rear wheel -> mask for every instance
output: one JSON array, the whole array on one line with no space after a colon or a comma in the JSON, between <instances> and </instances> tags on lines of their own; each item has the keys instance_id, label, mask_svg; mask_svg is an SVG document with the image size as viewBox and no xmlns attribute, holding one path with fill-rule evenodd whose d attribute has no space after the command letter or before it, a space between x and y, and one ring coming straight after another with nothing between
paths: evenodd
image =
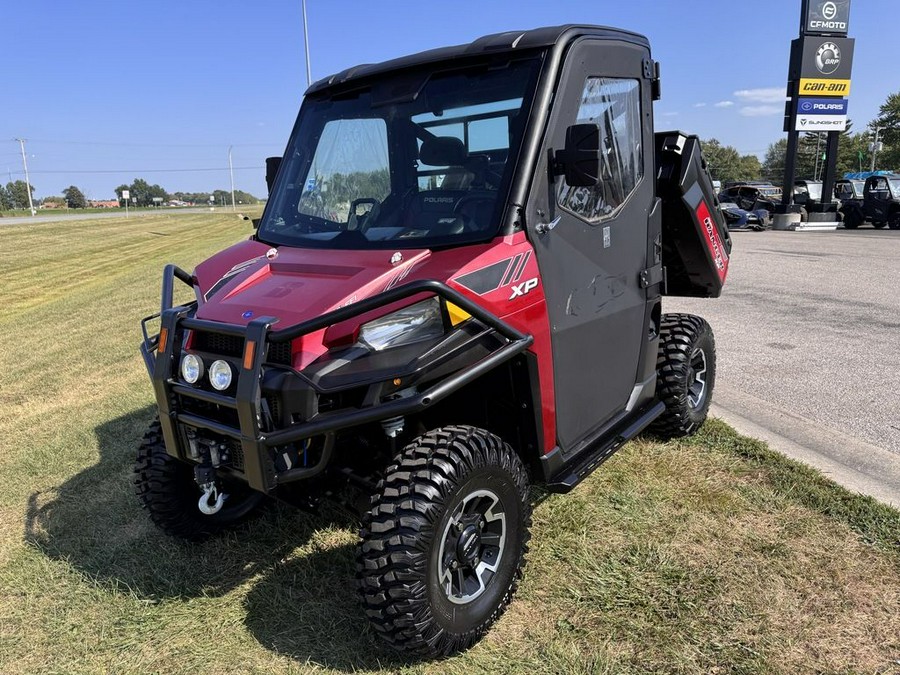
<instances>
[{"instance_id":1,"label":"rear wheel","mask_svg":"<svg viewBox=\"0 0 900 675\"><path fill-rule=\"evenodd\" d=\"M665 412L651 425L651 430L661 436L671 438L689 435L695 432L706 419L715 382L716 366L715 342L711 327L703 318L687 314L667 314L662 317L660 342L657 366L658 373L657 396L665 405Z\"/></svg>"},{"instance_id":2,"label":"rear wheel","mask_svg":"<svg viewBox=\"0 0 900 675\"><path fill-rule=\"evenodd\" d=\"M251 517L266 496L242 484L222 484L222 490L227 496L221 510L211 515L205 515L197 508L202 493L194 480L192 466L175 459L167 453L158 419L151 424L140 446L135 467L135 489L142 506L147 510L152 521L168 535L194 541L199 541L242 522Z\"/></svg>"},{"instance_id":3,"label":"rear wheel","mask_svg":"<svg viewBox=\"0 0 900 675\"><path fill-rule=\"evenodd\" d=\"M887 224L889 228L893 230L900 230L900 208L890 214Z\"/></svg>"},{"instance_id":4,"label":"rear wheel","mask_svg":"<svg viewBox=\"0 0 900 675\"><path fill-rule=\"evenodd\" d=\"M519 583L529 536L530 512L527 475L518 456L500 438L483 430L466 426L449 426L425 434L404 449L389 468L373 499L373 508L365 515L357 561L357 575L366 613L381 637L398 649L429 657L445 656L464 650L476 642L506 609Z\"/></svg>"}]
</instances>

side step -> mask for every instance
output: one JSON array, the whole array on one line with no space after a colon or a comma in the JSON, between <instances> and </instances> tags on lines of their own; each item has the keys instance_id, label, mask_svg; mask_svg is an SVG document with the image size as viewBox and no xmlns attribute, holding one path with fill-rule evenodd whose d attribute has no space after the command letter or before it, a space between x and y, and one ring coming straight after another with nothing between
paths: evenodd
<instances>
[{"instance_id":1,"label":"side step","mask_svg":"<svg viewBox=\"0 0 900 675\"><path fill-rule=\"evenodd\" d=\"M661 402L657 402L648 408L636 419L625 424L626 425L602 436L593 444L587 447L574 461L571 465L565 467L547 483L546 487L550 492L559 493L567 493L573 489L628 441L636 436L665 411L665 405Z\"/></svg>"}]
</instances>

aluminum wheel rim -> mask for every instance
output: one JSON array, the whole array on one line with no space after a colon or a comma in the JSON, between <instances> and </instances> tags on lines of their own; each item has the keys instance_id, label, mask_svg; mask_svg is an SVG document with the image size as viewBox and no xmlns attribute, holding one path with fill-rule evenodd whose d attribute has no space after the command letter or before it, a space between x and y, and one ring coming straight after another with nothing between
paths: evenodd
<instances>
[{"instance_id":1,"label":"aluminum wheel rim","mask_svg":"<svg viewBox=\"0 0 900 675\"><path fill-rule=\"evenodd\" d=\"M483 594L496 574L503 559L506 534L506 518L500 498L491 490L481 489L468 494L454 511L442 533L440 550L436 562L438 583L448 600L455 604L465 604L471 602Z\"/></svg>"},{"instance_id":2,"label":"aluminum wheel rim","mask_svg":"<svg viewBox=\"0 0 900 675\"><path fill-rule=\"evenodd\" d=\"M690 360L688 375L688 398L691 408L695 410L701 407L705 397L707 389L707 362L704 350L698 348L693 351Z\"/></svg>"}]
</instances>

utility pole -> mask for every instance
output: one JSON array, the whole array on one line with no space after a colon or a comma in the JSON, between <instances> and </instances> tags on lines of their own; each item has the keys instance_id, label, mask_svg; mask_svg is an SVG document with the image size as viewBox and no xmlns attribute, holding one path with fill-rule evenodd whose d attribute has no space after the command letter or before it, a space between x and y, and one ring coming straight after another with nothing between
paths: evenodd
<instances>
[{"instance_id":1,"label":"utility pole","mask_svg":"<svg viewBox=\"0 0 900 675\"><path fill-rule=\"evenodd\" d=\"M880 132L886 127L876 127L874 142L871 145L871 158L870 171L875 172L877 154L880 149L879 144Z\"/></svg>"},{"instance_id":2,"label":"utility pole","mask_svg":"<svg viewBox=\"0 0 900 675\"><path fill-rule=\"evenodd\" d=\"M309 50L308 27L306 4L306 0L302 0L302 11L303 19L304 39L305 57L307 77L307 86L311 86L311 71Z\"/></svg>"},{"instance_id":3,"label":"utility pole","mask_svg":"<svg viewBox=\"0 0 900 675\"><path fill-rule=\"evenodd\" d=\"M234 146L229 146L228 153L229 166L231 185L231 192L232 208L233 212L236 211L235 202L235 192L233 172L232 155L232 147Z\"/></svg>"},{"instance_id":4,"label":"utility pole","mask_svg":"<svg viewBox=\"0 0 900 675\"><path fill-rule=\"evenodd\" d=\"M37 215L33 205L30 182L28 171L25 149L25 139L16 138L15 140L19 142L21 150L26 182L26 190L28 197L29 209L32 216Z\"/></svg>"}]
</instances>

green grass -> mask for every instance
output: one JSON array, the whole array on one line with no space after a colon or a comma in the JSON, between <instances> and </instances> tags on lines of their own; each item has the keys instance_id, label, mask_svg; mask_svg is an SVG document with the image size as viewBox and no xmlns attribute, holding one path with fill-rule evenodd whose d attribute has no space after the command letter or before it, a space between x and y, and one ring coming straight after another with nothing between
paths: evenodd
<instances>
[{"instance_id":1,"label":"green grass","mask_svg":"<svg viewBox=\"0 0 900 675\"><path fill-rule=\"evenodd\" d=\"M714 420L692 439L664 444L646 438L630 444L574 492L565 496L536 495L534 534L525 578L515 602L482 643L465 654L439 663L409 663L379 646L358 607L352 585L355 525L349 514L330 506L318 518L277 506L252 526L199 546L165 538L152 527L131 493L130 475L135 446L153 415L150 388L137 351L140 318L156 309L161 266L170 261L186 268L250 233L247 223L225 213L167 216L0 227L0 448L0 669L1 673L225 672L669 673L900 673L900 512L853 494Z\"/></svg>"}]
</instances>

